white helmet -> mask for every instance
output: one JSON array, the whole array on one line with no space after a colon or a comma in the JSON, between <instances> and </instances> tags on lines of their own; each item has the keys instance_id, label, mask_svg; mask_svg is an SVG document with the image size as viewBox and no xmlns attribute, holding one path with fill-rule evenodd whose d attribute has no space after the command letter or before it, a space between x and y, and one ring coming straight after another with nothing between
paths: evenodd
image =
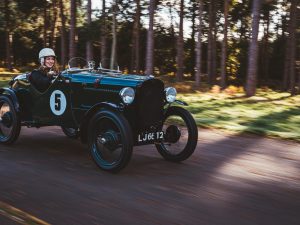
<instances>
[{"instance_id":1,"label":"white helmet","mask_svg":"<svg viewBox=\"0 0 300 225\"><path fill-rule=\"evenodd\" d=\"M44 64L44 58L48 56L51 56L56 57L55 52L54 53L53 49L49 48L43 48L39 53L39 59L42 65Z\"/></svg>"}]
</instances>

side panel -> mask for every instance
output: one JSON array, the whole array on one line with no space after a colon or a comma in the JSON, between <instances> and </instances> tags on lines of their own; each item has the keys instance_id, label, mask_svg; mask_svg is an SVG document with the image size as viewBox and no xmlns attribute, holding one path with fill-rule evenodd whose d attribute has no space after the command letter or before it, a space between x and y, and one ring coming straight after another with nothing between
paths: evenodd
<instances>
[{"instance_id":1,"label":"side panel","mask_svg":"<svg viewBox=\"0 0 300 225\"><path fill-rule=\"evenodd\" d=\"M43 125L56 125L70 127L78 127L73 117L72 110L72 104L70 90L70 84L63 81L57 79L49 88L45 93L40 93L34 88L30 86L30 91L32 98L33 103L32 108L32 115L34 121Z\"/></svg>"},{"instance_id":2,"label":"side panel","mask_svg":"<svg viewBox=\"0 0 300 225\"><path fill-rule=\"evenodd\" d=\"M111 78L98 76L82 75L72 75L72 82L71 86L72 92L71 96L73 108L74 115L78 124L82 121L86 112L96 105L103 102L111 103L115 105L122 103L121 99L119 95L120 90L125 86L136 85L136 82L127 83L129 82L123 83L119 81L121 79L115 78Z\"/></svg>"}]
</instances>

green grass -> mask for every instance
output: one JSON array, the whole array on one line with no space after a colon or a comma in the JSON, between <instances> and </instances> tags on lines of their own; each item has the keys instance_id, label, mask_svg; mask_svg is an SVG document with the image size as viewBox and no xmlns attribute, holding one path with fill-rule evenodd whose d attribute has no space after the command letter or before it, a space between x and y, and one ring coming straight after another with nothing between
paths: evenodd
<instances>
[{"instance_id":1,"label":"green grass","mask_svg":"<svg viewBox=\"0 0 300 225\"><path fill-rule=\"evenodd\" d=\"M12 77L10 76L0 76L0 87L3 87L8 86L8 82L10 81Z\"/></svg>"},{"instance_id":2,"label":"green grass","mask_svg":"<svg viewBox=\"0 0 300 225\"><path fill-rule=\"evenodd\" d=\"M272 91L259 91L255 97L247 98L243 97L243 94L237 94L229 95L221 93L204 93L182 94L177 97L189 103L188 110L192 112L196 121L198 126L210 128L215 128L227 130L239 133L253 133L266 136L280 137L286 139L291 139L300 141L300 96L291 97L289 93L280 93Z\"/></svg>"},{"instance_id":3,"label":"green grass","mask_svg":"<svg viewBox=\"0 0 300 225\"><path fill-rule=\"evenodd\" d=\"M222 129L238 133L253 133L265 136L271 136L300 141L300 96L291 97L289 93L281 93L269 90L265 91L259 90L256 96L249 98L245 98L242 93L231 94L202 92L197 92L182 94L178 94L178 99L186 101L189 105L187 108L193 114L198 126L202 127ZM5 77L0 77L0 87L7 86L12 76L7 76Z\"/></svg>"}]
</instances>

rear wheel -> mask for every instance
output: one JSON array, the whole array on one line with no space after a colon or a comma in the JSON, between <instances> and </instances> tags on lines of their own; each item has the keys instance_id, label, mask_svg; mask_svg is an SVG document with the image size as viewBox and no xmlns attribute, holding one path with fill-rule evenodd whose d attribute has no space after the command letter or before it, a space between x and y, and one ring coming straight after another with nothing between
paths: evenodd
<instances>
[{"instance_id":1,"label":"rear wheel","mask_svg":"<svg viewBox=\"0 0 300 225\"><path fill-rule=\"evenodd\" d=\"M75 139L78 138L79 134L79 130L74 128L61 127L62 129L62 130L67 137Z\"/></svg>"},{"instance_id":2,"label":"rear wheel","mask_svg":"<svg viewBox=\"0 0 300 225\"><path fill-rule=\"evenodd\" d=\"M18 137L19 136L21 127L20 120L19 116L18 116L13 104L9 97L5 96L0 96L0 143L6 144L10 144L14 142Z\"/></svg>"},{"instance_id":3,"label":"rear wheel","mask_svg":"<svg viewBox=\"0 0 300 225\"><path fill-rule=\"evenodd\" d=\"M123 115L117 112L105 109L103 109L93 116L89 124L88 138L88 142L91 155L95 162L101 169L112 172L117 172L126 166L130 160L132 153L133 146L133 142L132 133L128 122Z\"/></svg>"},{"instance_id":4,"label":"rear wheel","mask_svg":"<svg viewBox=\"0 0 300 225\"><path fill-rule=\"evenodd\" d=\"M174 106L169 108L166 114L164 119L163 130L165 134L164 141L155 145L158 151L165 159L169 161L178 162L182 161L186 159L192 155L197 145L198 135L198 130L194 119L190 113L183 108Z\"/></svg>"}]
</instances>

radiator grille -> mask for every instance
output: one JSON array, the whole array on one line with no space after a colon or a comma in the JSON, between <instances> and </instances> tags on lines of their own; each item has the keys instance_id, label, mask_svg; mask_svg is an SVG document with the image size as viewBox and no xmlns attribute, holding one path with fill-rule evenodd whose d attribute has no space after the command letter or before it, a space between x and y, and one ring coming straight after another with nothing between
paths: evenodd
<instances>
[{"instance_id":1,"label":"radiator grille","mask_svg":"<svg viewBox=\"0 0 300 225\"><path fill-rule=\"evenodd\" d=\"M163 119L164 97L164 85L162 81L155 79L150 79L152 80L145 81L142 85L138 90L137 95L137 107L138 123L138 127L140 131L145 130L152 130L156 127L160 125Z\"/></svg>"}]
</instances>

